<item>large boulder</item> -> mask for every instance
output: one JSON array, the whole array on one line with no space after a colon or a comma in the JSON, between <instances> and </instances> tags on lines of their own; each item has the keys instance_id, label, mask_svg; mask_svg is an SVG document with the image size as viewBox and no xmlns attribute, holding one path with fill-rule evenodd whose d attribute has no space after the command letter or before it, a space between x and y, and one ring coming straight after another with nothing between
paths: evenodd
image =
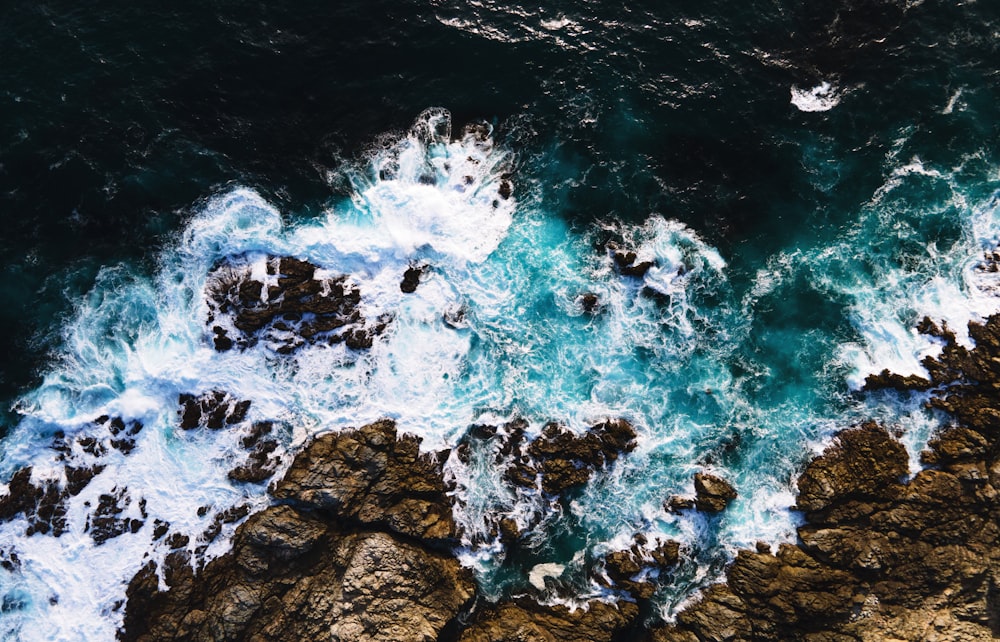
<instances>
[{"instance_id":1,"label":"large boulder","mask_svg":"<svg viewBox=\"0 0 1000 642\"><path fill-rule=\"evenodd\" d=\"M277 498L327 512L342 519L354 520L369 526L381 526L400 534L427 539L447 539L455 536L455 525L451 512L451 504L441 472L441 463L434 454L420 454L419 439L411 435L398 435L392 421L381 421L356 429L322 435L296 457L287 473L271 492Z\"/></svg>"},{"instance_id":2,"label":"large boulder","mask_svg":"<svg viewBox=\"0 0 1000 642\"><path fill-rule=\"evenodd\" d=\"M122 640L331 640L431 642L439 634L475 594L472 576L440 542L455 532L440 465L434 456L420 454L417 438L397 435L394 423L382 421L357 429L322 435L301 452L272 492L283 502L252 516L236 530L232 550L196 573L185 550L167 554L161 569L150 563L130 581ZM169 590L160 591L161 575Z\"/></svg>"},{"instance_id":3,"label":"large boulder","mask_svg":"<svg viewBox=\"0 0 1000 642\"><path fill-rule=\"evenodd\" d=\"M706 473L696 473L694 477L694 483L696 494L695 504L698 510L706 512L719 512L725 509L728 504L737 497L737 491L728 481L718 476Z\"/></svg>"}]
</instances>

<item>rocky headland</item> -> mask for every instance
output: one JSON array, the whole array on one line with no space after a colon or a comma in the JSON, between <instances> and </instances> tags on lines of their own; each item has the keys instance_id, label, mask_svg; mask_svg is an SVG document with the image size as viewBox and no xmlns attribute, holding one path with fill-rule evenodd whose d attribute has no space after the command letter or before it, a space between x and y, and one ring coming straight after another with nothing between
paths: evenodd
<instances>
[{"instance_id":1,"label":"rocky headland","mask_svg":"<svg viewBox=\"0 0 1000 642\"><path fill-rule=\"evenodd\" d=\"M721 583L710 587L671 624L650 625L643 607L656 586L643 569L669 569L683 553L674 541L648 544L640 534L633 548L609 553L595 571L607 586L620 590L617 603L593 601L583 609L542 606L528 596L492 604L478 594L470 572L459 564L452 551L458 536L442 465L450 453L420 453L418 440L387 421L320 436L299 453L283 478L271 484L272 505L237 528L232 551L198 569L183 550L167 557L161 570L149 563L130 583L122 640L447 640L465 642L548 640L645 640L649 642L749 640L988 640L1000 636L1000 402L1000 318L969 326L975 349L959 346L953 333L925 320L919 328L944 340L942 355L924 360L930 379L882 374L868 378L868 390L929 391L928 404L953 418L930 442L922 457L925 468L910 478L906 450L890 430L873 422L846 429L799 476L797 507L806 517L797 542L740 551ZM627 422L610 420L577 437L552 423L534 441L525 438L523 422L499 427L473 426L455 454L461 460L484 448L507 467L506 482L557 498L633 449L635 433ZM668 499L667 510L723 511L736 492L726 481L708 473L695 478L696 497ZM520 533L501 519L495 528L502 541L514 546ZM198 399L183 399L182 414L193 422ZM230 403L227 412L240 414L240 406Z\"/></svg>"}]
</instances>

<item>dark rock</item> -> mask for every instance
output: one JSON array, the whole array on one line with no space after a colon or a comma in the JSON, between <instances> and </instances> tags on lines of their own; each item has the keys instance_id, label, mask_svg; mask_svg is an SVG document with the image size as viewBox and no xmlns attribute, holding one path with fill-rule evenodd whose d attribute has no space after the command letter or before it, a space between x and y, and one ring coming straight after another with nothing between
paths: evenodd
<instances>
[{"instance_id":1,"label":"dark rock","mask_svg":"<svg viewBox=\"0 0 1000 642\"><path fill-rule=\"evenodd\" d=\"M137 532L142 525L143 521L122 515L131 504L131 499L126 489L116 489L111 492L99 496L98 505L88 517L85 529L90 535L96 545L101 545L108 540L130 532Z\"/></svg>"},{"instance_id":2,"label":"dark rock","mask_svg":"<svg viewBox=\"0 0 1000 642\"><path fill-rule=\"evenodd\" d=\"M344 343L354 350L363 350L371 346L373 338L384 331L388 320L382 319L368 325L359 310L360 292L350 284L346 276L322 279L315 278L317 268L311 263L290 257L272 258L267 259L267 273L278 276L277 284L264 289L263 283L254 279L249 265L237 259L223 264L209 275L205 291L209 306L216 350L243 349L261 341L280 354L287 354L304 345L322 343Z\"/></svg>"},{"instance_id":3,"label":"dark rock","mask_svg":"<svg viewBox=\"0 0 1000 642\"><path fill-rule=\"evenodd\" d=\"M654 264L652 261L643 261L636 264L637 256L635 252L629 251L624 252L616 250L613 254L614 261L619 273L625 276L636 278L642 278Z\"/></svg>"},{"instance_id":4,"label":"dark rock","mask_svg":"<svg viewBox=\"0 0 1000 642\"><path fill-rule=\"evenodd\" d=\"M696 473L694 477L694 484L696 493L695 504L698 510L705 512L719 512L725 509L729 502L738 496L734 487L727 481L717 476L704 473Z\"/></svg>"},{"instance_id":5,"label":"dark rock","mask_svg":"<svg viewBox=\"0 0 1000 642\"><path fill-rule=\"evenodd\" d=\"M622 452L631 452L635 447L635 431L626 420L614 420L597 424L580 437L553 423L547 425L539 437L528 444L525 455L528 461L516 463L508 468L506 476L511 483L526 487L534 487L537 473L541 475L541 487L546 493L555 494L586 484L594 470L603 468L613 463ZM519 442L523 434L523 430L511 436Z\"/></svg>"},{"instance_id":6,"label":"dark rock","mask_svg":"<svg viewBox=\"0 0 1000 642\"><path fill-rule=\"evenodd\" d=\"M414 293L420 282L420 278L427 266L410 266L405 272L402 280L400 284L400 288L403 293Z\"/></svg>"},{"instance_id":7,"label":"dark rock","mask_svg":"<svg viewBox=\"0 0 1000 642\"><path fill-rule=\"evenodd\" d=\"M578 303L583 311L588 314L595 314L600 311L601 306L600 299L597 294L591 293L586 293L577 298Z\"/></svg>"},{"instance_id":8,"label":"dark rock","mask_svg":"<svg viewBox=\"0 0 1000 642\"><path fill-rule=\"evenodd\" d=\"M664 510L668 512L678 512L684 510L689 510L695 508L696 503L694 498L674 495L664 502Z\"/></svg>"},{"instance_id":9,"label":"dark rock","mask_svg":"<svg viewBox=\"0 0 1000 642\"><path fill-rule=\"evenodd\" d=\"M65 472L67 480L66 487L66 491L72 496L78 495L90 482L93 478L104 470L105 465L96 465L77 467L67 466Z\"/></svg>"},{"instance_id":10,"label":"dark rock","mask_svg":"<svg viewBox=\"0 0 1000 642\"><path fill-rule=\"evenodd\" d=\"M902 376L891 372L885 368L881 373L868 375L865 380L864 389L870 391L885 389L892 389L900 392L910 390L923 390L928 389L934 385L930 380L914 375Z\"/></svg>"},{"instance_id":11,"label":"dark rock","mask_svg":"<svg viewBox=\"0 0 1000 642\"><path fill-rule=\"evenodd\" d=\"M15 473L8 484L8 494L0 498L0 520L9 521L22 514L28 522L26 536L36 533L47 534L57 537L64 533L67 527L66 518L67 506L65 502L70 493L51 480L44 481L37 485L31 481L33 471L32 467L25 467Z\"/></svg>"}]
</instances>

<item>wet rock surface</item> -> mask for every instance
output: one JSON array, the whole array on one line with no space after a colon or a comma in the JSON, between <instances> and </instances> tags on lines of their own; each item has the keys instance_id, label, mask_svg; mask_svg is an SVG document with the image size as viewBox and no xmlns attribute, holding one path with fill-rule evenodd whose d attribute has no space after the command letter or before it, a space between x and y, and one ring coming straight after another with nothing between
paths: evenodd
<instances>
[{"instance_id":1,"label":"wet rock surface","mask_svg":"<svg viewBox=\"0 0 1000 642\"><path fill-rule=\"evenodd\" d=\"M440 542L454 533L449 500L437 458L419 453L419 440L407 435L398 436L393 423L384 421L357 429L322 435L297 456L285 477L272 490L279 503L251 517L235 531L233 550L195 573L181 549L160 568L148 565L130 582L122 640L296 640L311 639L432 641L474 596L472 577ZM160 574L169 590L159 591Z\"/></svg>"},{"instance_id":2,"label":"wet rock surface","mask_svg":"<svg viewBox=\"0 0 1000 642\"><path fill-rule=\"evenodd\" d=\"M228 479L238 483L260 483L270 478L281 464L278 441L272 437L274 423L267 421L248 422L247 417L252 404L250 400L238 400L223 391L213 390L200 395L182 394L178 397L180 426L184 431L193 431L197 429L219 430L224 429L236 431L240 434L239 444L248 451L245 460L228 472Z\"/></svg>"},{"instance_id":3,"label":"wet rock surface","mask_svg":"<svg viewBox=\"0 0 1000 642\"><path fill-rule=\"evenodd\" d=\"M84 432L71 440L61 431L53 435L51 448L56 454L55 461L62 466L62 477L37 477L32 467L21 468L14 473L9 481L7 494L0 496L0 521L9 521L22 516L27 522L26 535L40 534L59 537L68 530L67 515L70 500L80 494L107 466L100 460L115 451L122 456L128 456L136 447L135 436L144 428L140 422L123 420L119 417L100 416L93 421L88 432ZM92 531L93 540L99 544L128 530L129 526L123 530L115 529ZM87 512L88 525L92 518L100 523L103 504Z\"/></svg>"},{"instance_id":4,"label":"wet rock surface","mask_svg":"<svg viewBox=\"0 0 1000 642\"><path fill-rule=\"evenodd\" d=\"M278 353L287 354L304 345L323 343L332 344L343 343L353 350L363 350L371 347L373 339L383 332L387 323L386 319L368 321L360 314L361 292L344 276L327 276L314 264L291 257L270 257L265 261L265 275L256 274L250 264L238 260L223 263L210 274L206 286L206 298L210 309L208 320L216 350L244 349L261 341Z\"/></svg>"},{"instance_id":5,"label":"wet rock surface","mask_svg":"<svg viewBox=\"0 0 1000 642\"><path fill-rule=\"evenodd\" d=\"M707 473L695 473L694 482L696 496L694 504L697 509L704 512L720 512L726 508L731 501L737 497L737 492L733 486L723 478Z\"/></svg>"},{"instance_id":6,"label":"wet rock surface","mask_svg":"<svg viewBox=\"0 0 1000 642\"><path fill-rule=\"evenodd\" d=\"M929 406L947 411L955 420L931 440L921 459L930 466L908 480L908 456L902 445L880 425L869 423L844 431L822 455L811 462L798 481L798 508L805 513L806 523L799 528L799 543L782 545L774 555L762 546L756 551L741 551L727 572L727 582L709 588L698 603L680 613L676 624L649 631L650 641L739 640L990 640L1000 635L1000 495L1000 397L1000 315L982 324L969 325L975 348L970 350L958 345L953 334L925 319L918 329L944 339L942 355L923 361L931 379L910 379L883 374L868 381L873 389L932 390Z\"/></svg>"},{"instance_id":7,"label":"wet rock surface","mask_svg":"<svg viewBox=\"0 0 1000 642\"><path fill-rule=\"evenodd\" d=\"M380 421L355 431L329 433L316 438L308 449L299 454L283 479L278 482L272 492L277 499L327 512L339 518L425 540L442 540L454 538L456 529L451 510L451 501L446 494L448 490L441 473L441 463L434 454L420 454L418 438L408 434L398 435L393 421Z\"/></svg>"},{"instance_id":8,"label":"wet rock surface","mask_svg":"<svg viewBox=\"0 0 1000 642\"><path fill-rule=\"evenodd\" d=\"M523 426L508 426L508 439L500 448L499 457L514 455L506 474L507 481L517 486L529 488L540 487L545 493L556 494L586 484L594 472L610 466L623 454L634 450L636 433L626 420L618 419L599 423L582 435L577 435L554 423L547 424L541 434L530 442L525 442Z\"/></svg>"}]
</instances>

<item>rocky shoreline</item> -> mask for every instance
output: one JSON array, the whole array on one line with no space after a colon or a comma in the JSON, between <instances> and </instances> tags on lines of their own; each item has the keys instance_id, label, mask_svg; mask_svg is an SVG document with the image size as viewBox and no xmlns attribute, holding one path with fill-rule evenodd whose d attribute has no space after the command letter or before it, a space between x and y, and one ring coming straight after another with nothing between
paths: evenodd
<instances>
[{"instance_id":1,"label":"rocky shoreline","mask_svg":"<svg viewBox=\"0 0 1000 642\"><path fill-rule=\"evenodd\" d=\"M644 640L648 642L726 640L985 640L1000 635L1000 428L1000 315L969 328L976 347L970 351L957 344L954 334L925 319L920 328L946 343L941 356L924 361L931 380L883 373L868 380L868 389L931 390L929 406L946 411L955 421L933 439L921 457L927 467L908 480L908 455L894 434L874 422L848 429L800 475L797 508L806 515L797 543L741 551L726 572L726 582L710 587L670 625L645 626L640 612L653 586L636 577L651 558L648 545L609 554L602 565L607 579L623 593L617 603L591 602L585 610L541 606L529 597L493 604L478 595L470 573L452 555L457 533L442 464L448 454L420 454L418 440L386 421L319 437L297 456L284 478L270 486L274 504L238 528L232 550L195 573L182 552L159 569L149 564L130 582L122 640L452 640L461 642L535 640ZM625 422L608 422L577 438L552 425L530 444L516 427L475 427L456 453L462 459L475 447L509 458L508 482L555 494L585 482L594 469L609 465L634 447L634 434ZM723 479L700 475L697 499L671 498L673 509L724 510L734 491ZM669 568L681 553L675 543L660 542L654 567ZM508 543L517 539L510 525L498 524Z\"/></svg>"}]
</instances>

